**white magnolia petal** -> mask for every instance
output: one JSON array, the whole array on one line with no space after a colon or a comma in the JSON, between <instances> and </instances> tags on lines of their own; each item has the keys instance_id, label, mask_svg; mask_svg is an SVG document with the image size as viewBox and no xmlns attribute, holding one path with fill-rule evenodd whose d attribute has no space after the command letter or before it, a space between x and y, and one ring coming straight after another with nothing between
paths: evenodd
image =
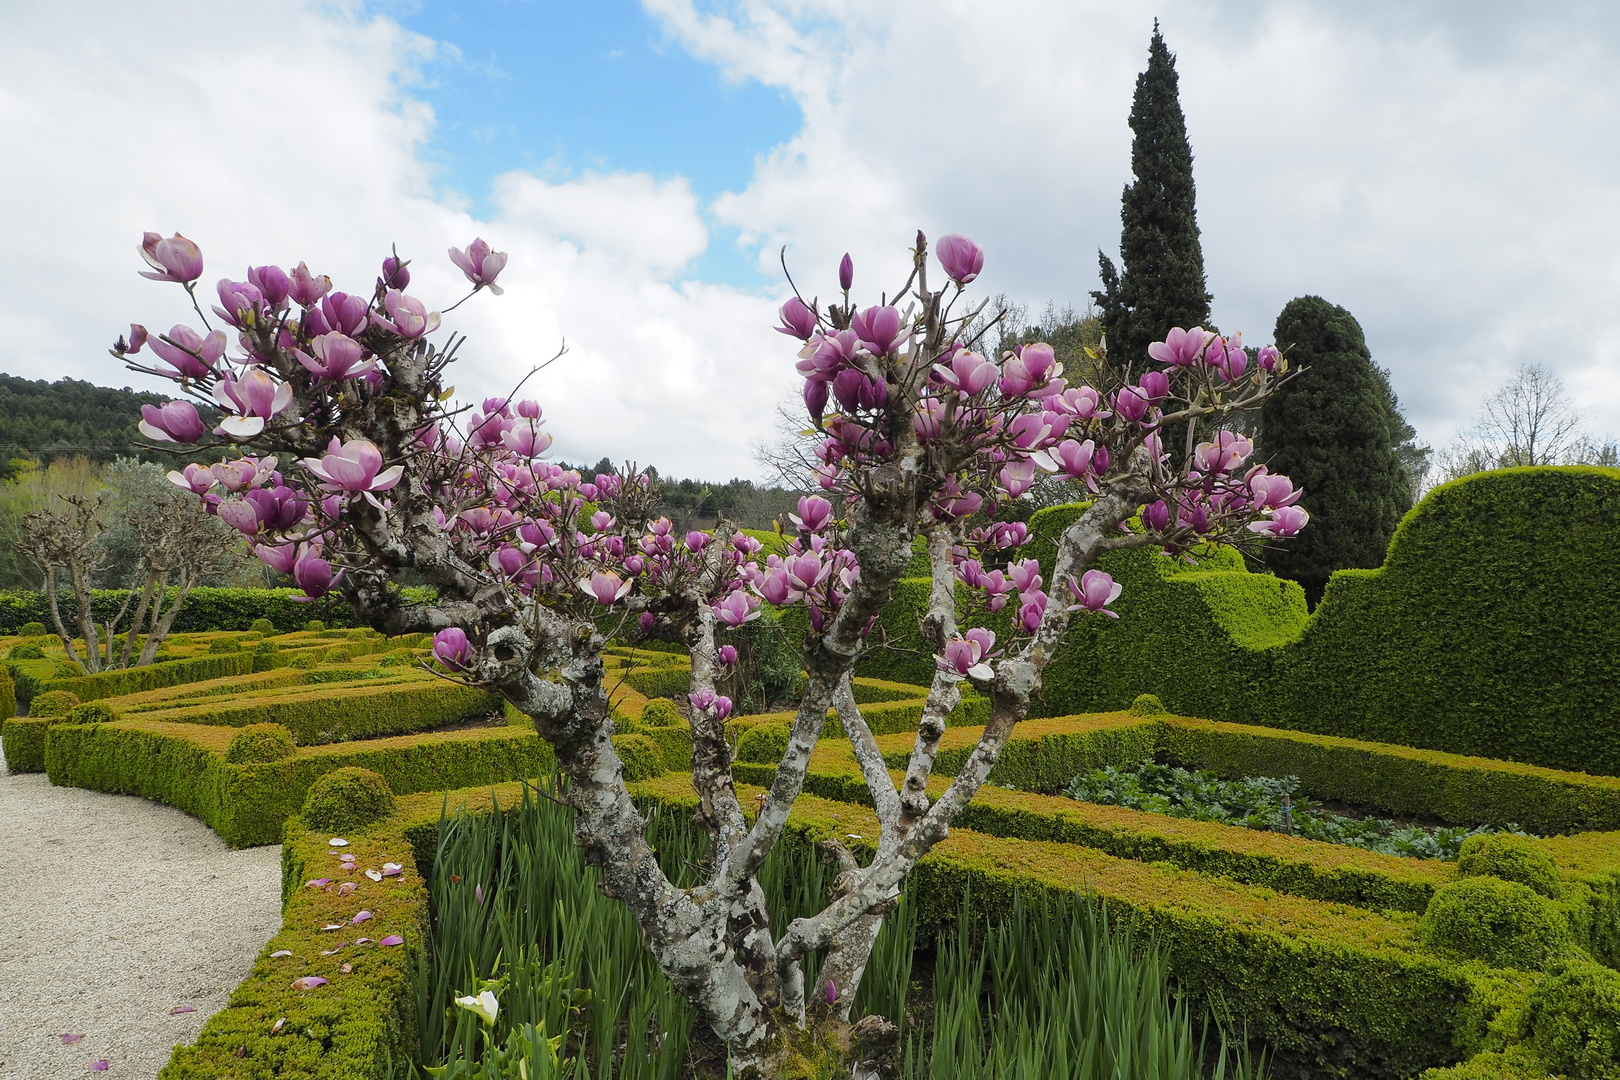
<instances>
[{"instance_id":1,"label":"white magnolia petal","mask_svg":"<svg viewBox=\"0 0 1620 1080\"><path fill-rule=\"evenodd\" d=\"M265 426L265 422L263 418L255 416L231 416L226 418L221 422L219 430L236 438L249 438L262 432Z\"/></svg>"},{"instance_id":2,"label":"white magnolia petal","mask_svg":"<svg viewBox=\"0 0 1620 1080\"><path fill-rule=\"evenodd\" d=\"M176 441L166 432L152 425L144 419L138 422L138 428L143 435L155 441L168 442Z\"/></svg>"}]
</instances>

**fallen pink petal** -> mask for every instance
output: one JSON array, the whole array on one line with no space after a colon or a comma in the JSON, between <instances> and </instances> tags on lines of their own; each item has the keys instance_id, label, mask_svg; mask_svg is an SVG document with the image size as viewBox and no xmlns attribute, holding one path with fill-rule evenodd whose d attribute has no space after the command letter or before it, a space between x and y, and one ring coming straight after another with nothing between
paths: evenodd
<instances>
[{"instance_id":1,"label":"fallen pink petal","mask_svg":"<svg viewBox=\"0 0 1620 1080\"><path fill-rule=\"evenodd\" d=\"M330 883L330 879L326 878L318 878L306 882L306 888L323 888Z\"/></svg>"},{"instance_id":2,"label":"fallen pink petal","mask_svg":"<svg viewBox=\"0 0 1620 1080\"><path fill-rule=\"evenodd\" d=\"M392 862L383 864L382 872L382 876L395 876L401 874L403 869L401 864L393 863Z\"/></svg>"},{"instance_id":3,"label":"fallen pink petal","mask_svg":"<svg viewBox=\"0 0 1620 1080\"><path fill-rule=\"evenodd\" d=\"M72 1045L86 1037L82 1034L67 1034L65 1033L59 1036L63 1045Z\"/></svg>"},{"instance_id":4,"label":"fallen pink petal","mask_svg":"<svg viewBox=\"0 0 1620 1080\"><path fill-rule=\"evenodd\" d=\"M404 941L403 937L399 935L389 935L380 940L379 944L383 946L395 946L402 945Z\"/></svg>"},{"instance_id":5,"label":"fallen pink petal","mask_svg":"<svg viewBox=\"0 0 1620 1080\"><path fill-rule=\"evenodd\" d=\"M109 1067L109 1062L105 1060L98 1060L91 1063L88 1068L92 1071L106 1071Z\"/></svg>"},{"instance_id":6,"label":"fallen pink petal","mask_svg":"<svg viewBox=\"0 0 1620 1080\"><path fill-rule=\"evenodd\" d=\"M195 1007L182 1005L171 1008L170 1015L176 1015L197 1012Z\"/></svg>"},{"instance_id":7,"label":"fallen pink petal","mask_svg":"<svg viewBox=\"0 0 1620 1080\"><path fill-rule=\"evenodd\" d=\"M312 990L327 984L328 980L323 977L315 976L306 976L293 981L291 988L295 990L303 991Z\"/></svg>"},{"instance_id":8,"label":"fallen pink petal","mask_svg":"<svg viewBox=\"0 0 1620 1080\"><path fill-rule=\"evenodd\" d=\"M364 945L373 943L372 939L365 937L361 937L355 940L355 946Z\"/></svg>"},{"instance_id":9,"label":"fallen pink petal","mask_svg":"<svg viewBox=\"0 0 1620 1080\"><path fill-rule=\"evenodd\" d=\"M352 924L358 924L372 919L373 915L370 911L362 910L355 915L352 920Z\"/></svg>"}]
</instances>

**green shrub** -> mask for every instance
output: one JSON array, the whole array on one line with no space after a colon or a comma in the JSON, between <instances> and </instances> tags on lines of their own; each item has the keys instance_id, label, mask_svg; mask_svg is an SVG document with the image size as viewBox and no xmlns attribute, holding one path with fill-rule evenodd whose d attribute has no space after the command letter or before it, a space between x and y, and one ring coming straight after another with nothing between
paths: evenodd
<instances>
[{"instance_id":1,"label":"green shrub","mask_svg":"<svg viewBox=\"0 0 1620 1080\"><path fill-rule=\"evenodd\" d=\"M1486 875L1527 886L1543 896L1553 899L1561 898L1565 892L1556 862L1533 838L1504 833L1472 837L1462 845L1458 860L1458 871L1465 876Z\"/></svg>"},{"instance_id":2,"label":"green shrub","mask_svg":"<svg viewBox=\"0 0 1620 1080\"><path fill-rule=\"evenodd\" d=\"M1168 711L1157 696L1152 694L1140 694L1132 702L1128 710L1131 715L1140 716L1154 716L1166 714Z\"/></svg>"},{"instance_id":3,"label":"green shrub","mask_svg":"<svg viewBox=\"0 0 1620 1080\"><path fill-rule=\"evenodd\" d=\"M1550 1072L1578 1080L1620 1080L1620 971L1587 962L1578 962L1550 975L1532 992L1525 1011L1530 1040Z\"/></svg>"},{"instance_id":4,"label":"green shrub","mask_svg":"<svg viewBox=\"0 0 1620 1080\"><path fill-rule=\"evenodd\" d=\"M312 619L305 623L304 630L313 633L319 633L326 630L326 625L322 620Z\"/></svg>"},{"instance_id":5,"label":"green shrub","mask_svg":"<svg viewBox=\"0 0 1620 1080\"><path fill-rule=\"evenodd\" d=\"M215 655L230 654L241 651L241 641L236 638L220 638L209 643L208 652Z\"/></svg>"},{"instance_id":6,"label":"green shrub","mask_svg":"<svg viewBox=\"0 0 1620 1080\"><path fill-rule=\"evenodd\" d=\"M79 663L65 659L56 661L54 670L53 681L80 678L85 675L85 671Z\"/></svg>"},{"instance_id":7,"label":"green shrub","mask_svg":"<svg viewBox=\"0 0 1620 1080\"><path fill-rule=\"evenodd\" d=\"M792 725L790 721L756 723L739 736L735 758L740 762L773 765L779 762L785 753L789 742Z\"/></svg>"},{"instance_id":8,"label":"green shrub","mask_svg":"<svg viewBox=\"0 0 1620 1080\"><path fill-rule=\"evenodd\" d=\"M112 706L103 701L92 701L77 705L65 714L64 722L70 724L108 723L119 719L119 714Z\"/></svg>"},{"instance_id":9,"label":"green shrub","mask_svg":"<svg viewBox=\"0 0 1620 1080\"><path fill-rule=\"evenodd\" d=\"M40 647L34 644L24 643L12 647L7 654L7 660L42 659L44 654Z\"/></svg>"},{"instance_id":10,"label":"green shrub","mask_svg":"<svg viewBox=\"0 0 1620 1080\"><path fill-rule=\"evenodd\" d=\"M1545 1068L1538 1058L1523 1047L1515 1046L1501 1052L1491 1051L1481 1053L1455 1066L1430 1069L1420 1075L1419 1080L1541 1080L1547 1075Z\"/></svg>"},{"instance_id":11,"label":"green shrub","mask_svg":"<svg viewBox=\"0 0 1620 1080\"><path fill-rule=\"evenodd\" d=\"M647 702L640 715L641 725L645 727L679 726L686 722L675 702L662 698L656 698Z\"/></svg>"},{"instance_id":12,"label":"green shrub","mask_svg":"<svg viewBox=\"0 0 1620 1080\"><path fill-rule=\"evenodd\" d=\"M253 631L267 636L274 635L277 631L275 624L270 620L266 618L257 618L251 623L249 629Z\"/></svg>"},{"instance_id":13,"label":"green shrub","mask_svg":"<svg viewBox=\"0 0 1620 1080\"><path fill-rule=\"evenodd\" d=\"M64 690L56 690L40 694L30 702L30 717L57 717L64 716L76 706L80 704L80 698L74 693Z\"/></svg>"},{"instance_id":14,"label":"green shrub","mask_svg":"<svg viewBox=\"0 0 1620 1080\"><path fill-rule=\"evenodd\" d=\"M612 739L614 748L624 767L624 779L627 783L648 780L661 775L666 771L663 756L657 744L645 735L635 734L614 735Z\"/></svg>"},{"instance_id":15,"label":"green shrub","mask_svg":"<svg viewBox=\"0 0 1620 1080\"><path fill-rule=\"evenodd\" d=\"M320 664L324 654L314 651L304 650L291 657L288 662L289 667L302 670L312 669Z\"/></svg>"},{"instance_id":16,"label":"green shrub","mask_svg":"<svg viewBox=\"0 0 1620 1080\"><path fill-rule=\"evenodd\" d=\"M5 666L0 665L0 723L16 715L16 695L14 682Z\"/></svg>"},{"instance_id":17,"label":"green shrub","mask_svg":"<svg viewBox=\"0 0 1620 1080\"><path fill-rule=\"evenodd\" d=\"M672 698L684 698L690 687L691 673L688 667L680 666L657 669L635 670L624 676L624 682L649 699Z\"/></svg>"},{"instance_id":18,"label":"green shrub","mask_svg":"<svg viewBox=\"0 0 1620 1080\"><path fill-rule=\"evenodd\" d=\"M226 762L235 764L276 762L291 756L297 751L292 732L284 725L275 723L249 724L240 729L232 736L226 754Z\"/></svg>"},{"instance_id":19,"label":"green shrub","mask_svg":"<svg viewBox=\"0 0 1620 1080\"><path fill-rule=\"evenodd\" d=\"M1536 971L1568 951L1572 943L1568 919L1561 910L1527 886L1484 876L1465 878L1437 890L1419 924L1418 937L1437 952L1466 960L1479 960L1493 966Z\"/></svg>"},{"instance_id":20,"label":"green shrub","mask_svg":"<svg viewBox=\"0 0 1620 1080\"><path fill-rule=\"evenodd\" d=\"M312 829L341 832L362 828L392 813L396 799L383 777L374 771L357 767L344 767L325 774L310 786L301 814L305 823Z\"/></svg>"},{"instance_id":21,"label":"green shrub","mask_svg":"<svg viewBox=\"0 0 1620 1080\"><path fill-rule=\"evenodd\" d=\"M46 635L47 631L45 626L42 622L36 621L30 621L22 625L18 631L19 636L26 637L38 637Z\"/></svg>"}]
</instances>

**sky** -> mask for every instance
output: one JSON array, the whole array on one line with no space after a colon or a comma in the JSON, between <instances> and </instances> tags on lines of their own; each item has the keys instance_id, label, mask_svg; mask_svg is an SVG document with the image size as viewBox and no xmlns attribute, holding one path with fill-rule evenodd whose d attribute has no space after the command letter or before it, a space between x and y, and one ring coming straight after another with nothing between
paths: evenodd
<instances>
[{"instance_id":1,"label":"sky","mask_svg":"<svg viewBox=\"0 0 1620 1080\"><path fill-rule=\"evenodd\" d=\"M1443 447L1520 363L1542 362L1562 376L1596 436L1620 434L1620 189L1620 11L1601 3L1209 2L848 0L574 0L256 0L0 2L9 60L0 70L0 203L10 217L0 259L0 371L150 388L105 352L131 321L164 328L189 315L182 293L138 278L140 233L181 231L204 249L207 283L260 263L307 264L362 293L392 246L414 260L412 294L447 309L466 289L444 252L480 236L511 255L500 298L483 293L445 318L466 339L452 380L464 400L504 392L564 346L567 352L524 386L543 403L559 459L590 463L605 455L712 480L766 475L752 448L773 435L775 406L794 395L793 343L770 329L786 289L779 252L806 294L832 295L839 256L852 253L861 298L899 285L914 232L969 234L988 253L978 292L1082 307L1097 282L1097 250L1117 251L1120 189L1130 180L1128 111L1156 16L1177 59L1215 324L1262 344L1287 300L1316 293L1353 312L1423 441Z\"/></svg>"}]
</instances>

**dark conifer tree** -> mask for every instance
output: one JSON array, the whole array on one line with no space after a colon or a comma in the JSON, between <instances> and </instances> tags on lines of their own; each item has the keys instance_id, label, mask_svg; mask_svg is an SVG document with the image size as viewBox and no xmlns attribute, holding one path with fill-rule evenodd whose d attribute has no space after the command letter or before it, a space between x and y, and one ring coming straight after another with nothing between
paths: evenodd
<instances>
[{"instance_id":1,"label":"dark conifer tree","mask_svg":"<svg viewBox=\"0 0 1620 1080\"><path fill-rule=\"evenodd\" d=\"M1133 131L1132 168L1136 180L1125 188L1122 202L1121 273L1107 256L1098 251L1103 291L1092 293L1106 332L1109 358L1114 366L1140 373L1148 363L1146 348L1173 327L1209 326L1211 297L1207 290L1196 215L1192 156L1179 97L1174 55L1168 50L1155 20L1147 69L1138 76L1130 122Z\"/></svg>"},{"instance_id":2,"label":"dark conifer tree","mask_svg":"<svg viewBox=\"0 0 1620 1080\"><path fill-rule=\"evenodd\" d=\"M1274 472L1286 474L1305 491L1300 503L1311 513L1310 523L1295 539L1266 553L1266 565L1277 574L1300 582L1313 609L1335 569L1381 567L1391 535L1412 501L1411 485L1398 448L1406 431L1404 421L1393 409L1393 395L1382 372L1373 363L1359 324L1348 311L1313 295L1292 300L1278 317L1274 339L1293 368L1307 368L1285 383L1267 400L1261 412L1257 454Z\"/></svg>"}]
</instances>

